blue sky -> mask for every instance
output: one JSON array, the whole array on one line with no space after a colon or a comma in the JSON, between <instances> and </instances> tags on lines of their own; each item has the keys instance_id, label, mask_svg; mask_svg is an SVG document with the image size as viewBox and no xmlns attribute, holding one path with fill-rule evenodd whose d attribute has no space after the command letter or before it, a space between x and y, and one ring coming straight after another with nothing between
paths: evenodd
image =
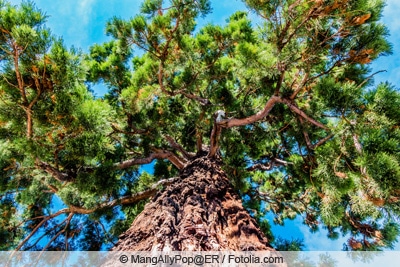
<instances>
[{"instance_id":1,"label":"blue sky","mask_svg":"<svg viewBox=\"0 0 400 267\"><path fill-rule=\"evenodd\" d=\"M122 18L128 19L137 14L142 0L39 0L35 0L36 6L49 15L47 26L51 29L53 34L57 36L62 36L67 46L74 46L87 52L90 46L96 43L103 43L109 39L105 36L104 31L106 21L115 16ZM393 46L393 55L380 58L371 65L373 71L386 70L386 72L380 73L375 76L375 84L384 81L388 81L398 87L400 84L400 35L396 34L400 31L400 16L397 14L400 9L400 1L396 0L387 0L387 4L382 19L389 29L391 33L389 40ZM301 218L297 220L287 222L284 227L277 226L273 228L274 232L287 238L303 238L307 250L341 250L343 244L348 238L340 238L335 241L327 240L325 231L320 231L316 233L311 233L306 226L301 224ZM201 24L208 22L223 24L230 14L239 9L245 9L244 4L238 0L216 0L212 2L213 13L200 22ZM19 4L21 0L8 0L14 4ZM397 244L396 250L400 250L400 245ZM97 92L99 96L104 92Z\"/></svg>"}]
</instances>

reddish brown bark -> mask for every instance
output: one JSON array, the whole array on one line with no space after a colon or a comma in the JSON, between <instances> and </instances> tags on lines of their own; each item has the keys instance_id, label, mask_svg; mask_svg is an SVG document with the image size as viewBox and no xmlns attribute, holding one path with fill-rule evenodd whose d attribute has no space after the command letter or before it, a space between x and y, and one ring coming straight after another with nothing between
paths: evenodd
<instances>
[{"instance_id":1,"label":"reddish brown bark","mask_svg":"<svg viewBox=\"0 0 400 267\"><path fill-rule=\"evenodd\" d=\"M163 192L158 193L145 207L143 212L137 217L129 229L119 237L119 240L113 251L152 251L156 250L163 251L212 251L233 250L237 251L260 250L271 250L267 239L257 225L255 221L243 207L240 198L234 191L228 179L216 160L205 157L199 157L187 165L181 172L180 179L166 188Z\"/></svg>"}]
</instances>

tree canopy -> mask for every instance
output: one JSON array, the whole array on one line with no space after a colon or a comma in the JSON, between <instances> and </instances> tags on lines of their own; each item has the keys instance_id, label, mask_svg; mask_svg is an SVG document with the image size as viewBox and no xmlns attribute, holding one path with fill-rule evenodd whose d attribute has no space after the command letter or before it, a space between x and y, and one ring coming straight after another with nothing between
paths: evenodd
<instances>
[{"instance_id":1,"label":"tree canopy","mask_svg":"<svg viewBox=\"0 0 400 267\"><path fill-rule=\"evenodd\" d=\"M375 86L369 64L377 57L391 54L391 45L387 42L388 30L379 20L385 3L380 0L282 0L278 1L245 0L248 10L232 14L223 25L208 24L200 28L195 27L197 19L212 12L212 2L205 0L143 0L140 14L127 21L114 17L106 24L106 32L111 38L109 42L92 46L87 54L75 48L67 49L61 38L55 37L45 25L46 17L31 1L17 6L0 0L0 212L0 250L97 250L112 247L119 234L125 231L152 195L174 181L180 170L198 153L207 152L210 157L219 157L223 168L247 209L272 241L274 237L265 214L273 214L275 223L284 224L285 220L301 216L313 232L324 226L333 240L343 233L349 237L345 250L374 250L393 247L399 233L400 197L400 93L394 86L386 82ZM90 86L97 83L105 83L109 92L103 97L95 98ZM141 171L139 166L154 162L154 175ZM282 249L294 246L278 238L276 246ZM250 20L249 11L257 14L257 22Z\"/></svg>"}]
</instances>

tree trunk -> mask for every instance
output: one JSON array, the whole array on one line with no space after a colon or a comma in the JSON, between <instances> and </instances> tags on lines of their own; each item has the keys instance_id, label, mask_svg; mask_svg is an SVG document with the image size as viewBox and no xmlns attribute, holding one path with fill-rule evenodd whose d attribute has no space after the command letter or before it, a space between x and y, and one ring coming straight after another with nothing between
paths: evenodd
<instances>
[{"instance_id":1,"label":"tree trunk","mask_svg":"<svg viewBox=\"0 0 400 267\"><path fill-rule=\"evenodd\" d=\"M255 221L243 207L240 198L234 191L224 172L220 167L217 160L206 157L199 157L190 162L181 172L179 181L169 186L163 191L157 194L145 207L143 211L134 221L130 228L119 237L119 241L113 249L115 251L216 251L230 250L239 251L272 250L265 235L260 230Z\"/></svg>"}]
</instances>

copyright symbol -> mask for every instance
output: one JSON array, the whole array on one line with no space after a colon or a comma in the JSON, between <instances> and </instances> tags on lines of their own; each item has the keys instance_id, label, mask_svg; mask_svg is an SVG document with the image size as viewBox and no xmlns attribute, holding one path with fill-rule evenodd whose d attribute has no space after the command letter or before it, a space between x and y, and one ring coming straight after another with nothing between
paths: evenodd
<instances>
[{"instance_id":1,"label":"copyright symbol","mask_svg":"<svg viewBox=\"0 0 400 267\"><path fill-rule=\"evenodd\" d=\"M128 256L124 255L121 255L119 258L120 262L123 263L127 263L129 259Z\"/></svg>"},{"instance_id":2,"label":"copyright symbol","mask_svg":"<svg viewBox=\"0 0 400 267\"><path fill-rule=\"evenodd\" d=\"M197 255L196 257L195 255L194 261L195 265L203 265L204 263L204 259L201 255Z\"/></svg>"}]
</instances>

